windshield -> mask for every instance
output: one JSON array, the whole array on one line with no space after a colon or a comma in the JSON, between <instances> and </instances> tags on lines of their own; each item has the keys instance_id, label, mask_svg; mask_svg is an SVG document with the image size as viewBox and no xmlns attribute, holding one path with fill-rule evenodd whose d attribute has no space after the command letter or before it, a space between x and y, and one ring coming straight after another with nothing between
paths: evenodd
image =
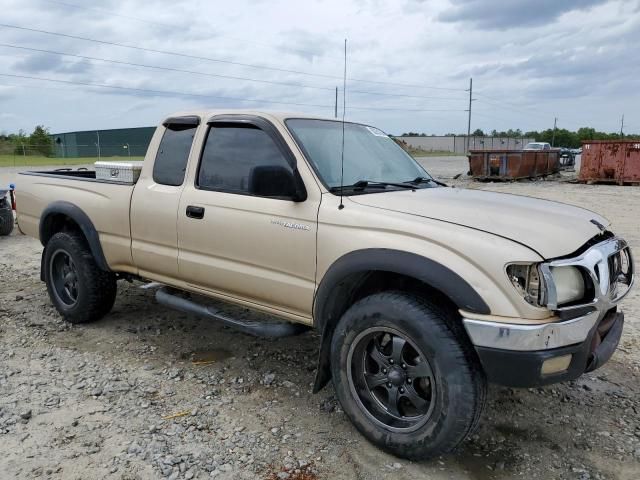
<instances>
[{"instance_id":1,"label":"windshield","mask_svg":"<svg viewBox=\"0 0 640 480\"><path fill-rule=\"evenodd\" d=\"M346 186L355 184L359 181L397 183L410 182L420 177L431 178L423 168L385 133L373 127L351 123L344 123L344 180L342 184ZM341 165L342 123L338 121L307 119L290 119L285 122L326 186L331 189L341 185Z\"/></svg>"}]
</instances>

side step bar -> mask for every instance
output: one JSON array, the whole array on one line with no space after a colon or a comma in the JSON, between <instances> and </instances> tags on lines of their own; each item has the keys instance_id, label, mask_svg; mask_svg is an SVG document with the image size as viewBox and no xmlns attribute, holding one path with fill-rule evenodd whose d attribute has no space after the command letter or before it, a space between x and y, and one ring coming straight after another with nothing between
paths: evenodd
<instances>
[{"instance_id":1,"label":"side step bar","mask_svg":"<svg viewBox=\"0 0 640 480\"><path fill-rule=\"evenodd\" d=\"M243 320L232 318L214 307L204 305L182 297L172 292L180 292L166 287L157 290L155 296L157 301L161 304L176 310L217 321L244 333L259 337L285 337L299 334L310 329L307 326L285 321L270 321L266 322L253 320Z\"/></svg>"}]
</instances>

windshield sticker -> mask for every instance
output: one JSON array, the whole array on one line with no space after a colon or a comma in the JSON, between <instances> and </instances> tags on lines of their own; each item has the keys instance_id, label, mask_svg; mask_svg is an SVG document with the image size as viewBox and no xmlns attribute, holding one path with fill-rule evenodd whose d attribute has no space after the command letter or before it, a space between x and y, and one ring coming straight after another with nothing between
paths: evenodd
<instances>
[{"instance_id":1,"label":"windshield sticker","mask_svg":"<svg viewBox=\"0 0 640 480\"><path fill-rule=\"evenodd\" d=\"M376 128L367 126L366 128L375 136L384 137L388 138L388 135L386 134L382 131Z\"/></svg>"}]
</instances>

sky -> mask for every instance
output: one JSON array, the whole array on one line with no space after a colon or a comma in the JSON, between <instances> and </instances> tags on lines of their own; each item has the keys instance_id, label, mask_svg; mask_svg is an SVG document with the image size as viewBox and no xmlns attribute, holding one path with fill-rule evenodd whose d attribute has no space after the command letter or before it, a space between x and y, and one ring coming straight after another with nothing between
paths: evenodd
<instances>
[{"instance_id":1,"label":"sky","mask_svg":"<svg viewBox=\"0 0 640 480\"><path fill-rule=\"evenodd\" d=\"M626 133L640 133L640 61L636 53L640 42L640 0L307 0L300 2L281 0L190 1L182 0L104 0L96 3L77 0L0 0L0 132L32 131L35 125L44 124L52 133L155 125L172 112L208 108L270 110L334 116L335 88L339 87L339 116L342 117L345 38L347 42L346 119L375 125L393 135L409 131L433 134L467 132L470 78L473 82L471 130L540 130L552 127L556 116L558 128L576 129L587 125L608 132L619 131L623 114Z\"/></svg>"}]
</instances>

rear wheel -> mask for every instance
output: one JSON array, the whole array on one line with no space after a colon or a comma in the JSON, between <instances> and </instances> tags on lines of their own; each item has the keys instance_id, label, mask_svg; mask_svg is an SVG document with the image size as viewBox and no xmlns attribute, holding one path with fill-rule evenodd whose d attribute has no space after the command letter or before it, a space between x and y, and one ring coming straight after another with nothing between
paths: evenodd
<instances>
[{"instance_id":1,"label":"rear wheel","mask_svg":"<svg viewBox=\"0 0 640 480\"><path fill-rule=\"evenodd\" d=\"M117 290L116 279L113 273L101 270L97 265L83 236L73 232L59 232L52 236L46 245L44 263L45 280L51 301L61 315L68 321L72 323L83 323L98 320L110 311L114 303Z\"/></svg>"},{"instance_id":2,"label":"rear wheel","mask_svg":"<svg viewBox=\"0 0 640 480\"><path fill-rule=\"evenodd\" d=\"M11 209L4 208L0 208L0 236L6 236L10 235L13 230L14 226L14 220L13 213Z\"/></svg>"},{"instance_id":3,"label":"rear wheel","mask_svg":"<svg viewBox=\"0 0 640 480\"><path fill-rule=\"evenodd\" d=\"M419 459L429 458L452 450L466 438L477 425L484 404L486 392L486 380L473 349L451 312L421 298L401 292L384 292L367 297L354 304L340 320L332 339L332 377L338 397L345 411L359 431L376 445L400 457Z\"/></svg>"}]
</instances>

